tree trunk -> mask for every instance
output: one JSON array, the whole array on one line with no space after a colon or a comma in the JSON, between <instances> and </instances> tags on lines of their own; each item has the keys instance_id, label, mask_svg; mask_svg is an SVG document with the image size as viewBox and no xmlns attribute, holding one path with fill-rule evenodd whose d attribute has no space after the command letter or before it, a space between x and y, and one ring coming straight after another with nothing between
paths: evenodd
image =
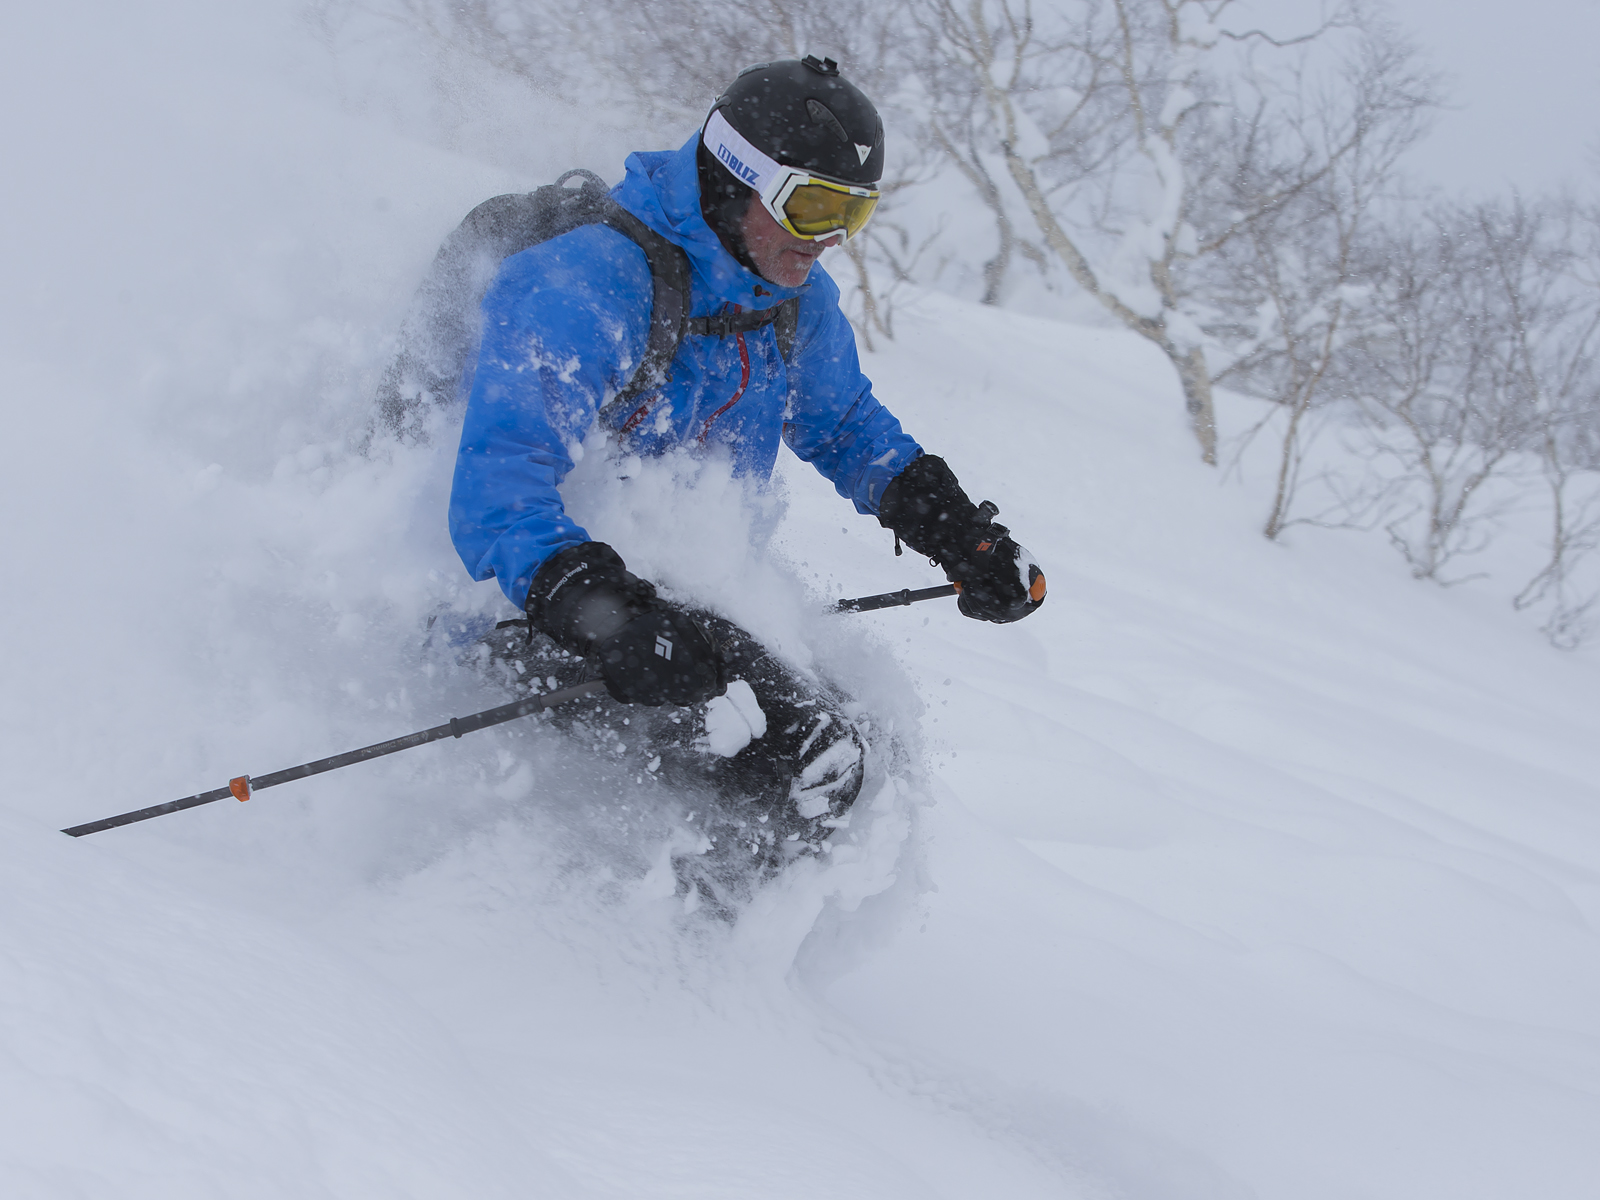
<instances>
[{"instance_id":1,"label":"tree trunk","mask_svg":"<svg viewBox=\"0 0 1600 1200\"><path fill-rule=\"evenodd\" d=\"M1011 175L1019 187L1048 247L1062 260L1075 282L1116 316L1128 328L1160 346L1179 373L1187 411L1205 463L1215 467L1217 435L1209 372L1200 346L1181 354L1172 343L1161 320L1141 315L1129 307L1114 292L1102 287L1090 264L1056 218L1033 171L1008 141L1002 144Z\"/></svg>"},{"instance_id":2,"label":"tree trunk","mask_svg":"<svg viewBox=\"0 0 1600 1200\"><path fill-rule=\"evenodd\" d=\"M1180 376L1186 409L1189 414L1193 431L1201 447L1202 459L1207 465L1215 466L1217 461L1217 433L1210 377L1202 347L1194 347L1181 357L1174 360Z\"/></svg>"},{"instance_id":3,"label":"tree trunk","mask_svg":"<svg viewBox=\"0 0 1600 1200\"><path fill-rule=\"evenodd\" d=\"M1310 406L1311 392L1304 388L1297 391L1289 409L1290 415L1281 447L1279 468L1273 505L1263 531L1265 538L1275 541L1285 528L1298 474L1299 455L1298 444L1299 427Z\"/></svg>"},{"instance_id":4,"label":"tree trunk","mask_svg":"<svg viewBox=\"0 0 1600 1200\"><path fill-rule=\"evenodd\" d=\"M1013 255L1015 238L1011 222L1003 210L996 190L994 202L1000 244L996 256L984 265L985 290L981 302L986 305L999 305L1002 287Z\"/></svg>"}]
</instances>

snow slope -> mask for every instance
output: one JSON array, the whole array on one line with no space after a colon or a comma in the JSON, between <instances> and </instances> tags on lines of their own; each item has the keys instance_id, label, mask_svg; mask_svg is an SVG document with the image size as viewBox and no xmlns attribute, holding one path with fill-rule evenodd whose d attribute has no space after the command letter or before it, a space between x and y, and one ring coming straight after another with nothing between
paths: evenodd
<instances>
[{"instance_id":1,"label":"snow slope","mask_svg":"<svg viewBox=\"0 0 1600 1200\"><path fill-rule=\"evenodd\" d=\"M800 463L786 463L778 498L747 507L712 467L667 507L658 474L642 473L624 515L594 455L574 486L630 560L685 591L719 595L736 616L851 683L912 758L874 781L834 863L794 873L729 930L677 914L657 862L666 825L648 794L593 795L582 754L530 724L75 842L57 828L406 731L497 700L425 626L501 610L493 585L468 585L443 533L448 444L355 454L385 342L438 238L476 198L580 164L615 175L622 137L468 72L449 93L410 88L403 42L348 36L330 53L290 11L149 2L18 14L5 46L6 162L0 353L10 385L0 482L4 686L0 701L0 1195L24 1197L1263 1197L1591 1197L1600 1162L1600 701L1595 653L1557 654L1488 587L1422 588L1377 540L1321 535L1274 547L1255 535L1267 478L1225 484L1195 461L1165 366L1133 338L918 296L867 367L893 409L1017 530L1050 572L1051 601L1023 626L980 627L941 603L841 619L818 615L820 599L938 581Z\"/></svg>"}]
</instances>

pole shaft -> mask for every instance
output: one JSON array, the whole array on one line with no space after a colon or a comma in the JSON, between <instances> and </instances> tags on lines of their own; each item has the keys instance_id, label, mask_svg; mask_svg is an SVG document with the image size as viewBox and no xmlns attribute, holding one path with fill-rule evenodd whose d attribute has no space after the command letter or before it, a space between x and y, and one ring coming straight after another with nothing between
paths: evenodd
<instances>
[{"instance_id":1,"label":"pole shaft","mask_svg":"<svg viewBox=\"0 0 1600 1200\"><path fill-rule=\"evenodd\" d=\"M889 607L906 606L921 601L957 595L956 584L946 584L918 590L910 589L838 601L832 611L841 613L872 611Z\"/></svg>"},{"instance_id":2,"label":"pole shaft","mask_svg":"<svg viewBox=\"0 0 1600 1200\"><path fill-rule=\"evenodd\" d=\"M258 790L363 762L446 738L455 737L530 715L564 703L593 695L605 689L603 681L593 681L540 696L532 696L394 739L257 777L240 777L248 794ZM64 829L63 833L78 837L134 823L205 804L237 794L231 785L181 799Z\"/></svg>"}]
</instances>

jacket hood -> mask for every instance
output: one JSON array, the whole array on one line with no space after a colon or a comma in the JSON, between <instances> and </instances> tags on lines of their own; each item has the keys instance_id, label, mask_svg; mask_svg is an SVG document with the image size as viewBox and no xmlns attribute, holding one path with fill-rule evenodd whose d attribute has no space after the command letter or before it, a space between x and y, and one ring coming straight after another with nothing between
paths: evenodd
<instances>
[{"instance_id":1,"label":"jacket hood","mask_svg":"<svg viewBox=\"0 0 1600 1200\"><path fill-rule=\"evenodd\" d=\"M612 192L613 197L648 226L685 249L694 275L691 315L704 315L717 311L726 302L751 310L767 309L808 290L809 284L794 289L770 283L750 271L728 252L701 212L696 153L700 135L698 129L678 151L634 152L627 157L625 178Z\"/></svg>"}]
</instances>

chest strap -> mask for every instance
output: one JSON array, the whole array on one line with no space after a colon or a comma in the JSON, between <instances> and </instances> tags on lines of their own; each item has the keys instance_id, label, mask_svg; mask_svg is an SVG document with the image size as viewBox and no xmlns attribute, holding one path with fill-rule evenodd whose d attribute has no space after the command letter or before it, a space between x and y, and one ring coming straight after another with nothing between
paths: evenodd
<instances>
[{"instance_id":1,"label":"chest strap","mask_svg":"<svg viewBox=\"0 0 1600 1200\"><path fill-rule=\"evenodd\" d=\"M792 299L772 308L754 311L741 311L708 316L687 318L685 333L720 338L759 330L779 320L782 308L787 304L793 304Z\"/></svg>"}]
</instances>

